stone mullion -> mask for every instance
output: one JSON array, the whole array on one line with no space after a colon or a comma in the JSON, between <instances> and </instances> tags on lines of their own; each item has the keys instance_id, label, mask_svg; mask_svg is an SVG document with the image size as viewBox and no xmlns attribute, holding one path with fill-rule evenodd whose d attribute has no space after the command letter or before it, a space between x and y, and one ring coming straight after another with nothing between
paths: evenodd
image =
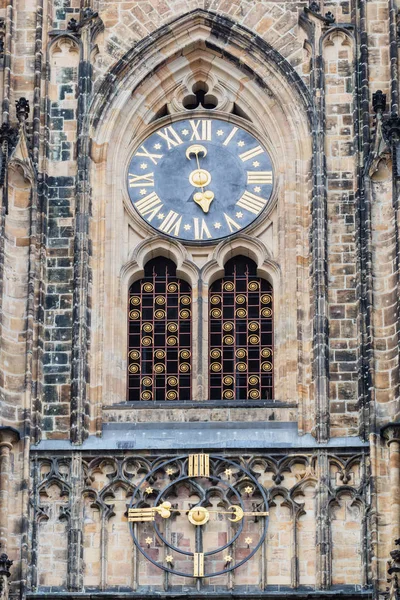
<instances>
[{"instance_id":1,"label":"stone mullion","mask_svg":"<svg viewBox=\"0 0 400 600\"><path fill-rule=\"evenodd\" d=\"M369 585L369 573L368 571L371 559L370 545L369 540L369 529L368 508L367 503L368 495L364 493L363 515L362 513L361 548L362 572L362 587L365 588ZM361 465L361 480L364 486L364 492L367 491L367 487L369 480L367 469L367 462L365 452L363 453Z\"/></svg>"},{"instance_id":2,"label":"stone mullion","mask_svg":"<svg viewBox=\"0 0 400 600\"><path fill-rule=\"evenodd\" d=\"M329 468L327 450L322 449L317 452L317 460L318 486L316 492L316 545L317 567L317 576L316 585L317 589L326 590L330 588L331 582L331 549L330 532L329 509L329 489L328 485L329 475Z\"/></svg>"},{"instance_id":3,"label":"stone mullion","mask_svg":"<svg viewBox=\"0 0 400 600\"><path fill-rule=\"evenodd\" d=\"M323 60L320 54L315 61L313 77L314 112L313 119L313 183L312 220L312 267L314 286L313 348L314 352L313 370L315 383L316 413L316 432L318 441L323 442L329 439L329 408L328 403L329 355L328 312L327 247L327 216L326 193L326 168L324 156L324 113Z\"/></svg>"},{"instance_id":4,"label":"stone mullion","mask_svg":"<svg viewBox=\"0 0 400 600\"><path fill-rule=\"evenodd\" d=\"M71 485L70 508L70 515L68 537L68 591L78 592L82 591L83 584L82 573L82 566L83 548L82 543L83 539L82 530L82 486L83 478L82 459L80 453L73 453L71 463Z\"/></svg>"},{"instance_id":5,"label":"stone mullion","mask_svg":"<svg viewBox=\"0 0 400 600\"><path fill-rule=\"evenodd\" d=\"M88 367L87 363L89 328L88 323L89 313L88 298L89 274L89 231L90 203L89 164L88 106L90 101L92 68L90 62L91 39L90 21L81 29L82 54L79 66L78 88L79 92L77 116L78 127L77 136L78 171L77 175L75 237L74 252L74 285L73 308L72 351L71 395L71 442L79 444L88 436L88 428L89 412L86 392Z\"/></svg>"}]
</instances>

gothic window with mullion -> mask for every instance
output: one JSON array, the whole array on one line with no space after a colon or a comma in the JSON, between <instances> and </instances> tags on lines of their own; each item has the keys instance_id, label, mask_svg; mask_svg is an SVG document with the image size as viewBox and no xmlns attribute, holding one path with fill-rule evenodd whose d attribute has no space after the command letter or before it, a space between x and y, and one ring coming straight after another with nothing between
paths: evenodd
<instances>
[{"instance_id":1,"label":"gothic window with mullion","mask_svg":"<svg viewBox=\"0 0 400 600\"><path fill-rule=\"evenodd\" d=\"M191 347L192 295L190 285L176 276L176 266L171 260L161 257L149 261L145 267L144 278L132 284L129 290L128 345L128 400L133 401L158 401L191 400Z\"/></svg>"},{"instance_id":2,"label":"gothic window with mullion","mask_svg":"<svg viewBox=\"0 0 400 600\"><path fill-rule=\"evenodd\" d=\"M209 305L209 362L210 400L268 400L273 398L273 289L268 281L257 276L257 267L254 261L246 257L239 256L229 260L226 264L224 277L214 282L210 288Z\"/></svg>"}]
</instances>

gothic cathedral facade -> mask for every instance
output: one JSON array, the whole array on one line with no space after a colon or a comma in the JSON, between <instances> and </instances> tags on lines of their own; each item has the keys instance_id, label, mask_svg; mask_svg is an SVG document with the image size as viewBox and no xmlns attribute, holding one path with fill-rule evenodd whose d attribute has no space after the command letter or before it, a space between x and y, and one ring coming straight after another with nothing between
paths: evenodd
<instances>
[{"instance_id":1,"label":"gothic cathedral facade","mask_svg":"<svg viewBox=\"0 0 400 600\"><path fill-rule=\"evenodd\" d=\"M399 0L0 0L1 127L0 140L0 600L139 598L282 598L400 600L400 229Z\"/></svg>"}]
</instances>

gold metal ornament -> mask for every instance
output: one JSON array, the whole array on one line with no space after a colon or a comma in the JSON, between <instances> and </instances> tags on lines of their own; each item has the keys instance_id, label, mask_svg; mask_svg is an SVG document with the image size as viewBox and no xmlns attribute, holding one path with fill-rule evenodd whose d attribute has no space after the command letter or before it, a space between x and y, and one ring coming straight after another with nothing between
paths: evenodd
<instances>
[{"instance_id":1,"label":"gold metal ornament","mask_svg":"<svg viewBox=\"0 0 400 600\"><path fill-rule=\"evenodd\" d=\"M214 305L222 303L221 302L221 296L217 295L211 296L210 303Z\"/></svg>"},{"instance_id":2,"label":"gold metal ornament","mask_svg":"<svg viewBox=\"0 0 400 600\"><path fill-rule=\"evenodd\" d=\"M188 310L185 309L181 310L179 314L182 319L186 319L190 317L190 311Z\"/></svg>"},{"instance_id":3,"label":"gold metal ornament","mask_svg":"<svg viewBox=\"0 0 400 600\"><path fill-rule=\"evenodd\" d=\"M129 353L129 357L133 360L138 360L140 358L140 354L139 351L135 350L133 350Z\"/></svg>"},{"instance_id":4,"label":"gold metal ornament","mask_svg":"<svg viewBox=\"0 0 400 600\"><path fill-rule=\"evenodd\" d=\"M172 401L177 399L177 393L173 390L169 390L166 395L167 399Z\"/></svg>"},{"instance_id":5,"label":"gold metal ornament","mask_svg":"<svg viewBox=\"0 0 400 600\"><path fill-rule=\"evenodd\" d=\"M173 376L167 378L167 384L173 387L177 386L178 385L178 381L177 377Z\"/></svg>"},{"instance_id":6,"label":"gold metal ornament","mask_svg":"<svg viewBox=\"0 0 400 600\"><path fill-rule=\"evenodd\" d=\"M233 336L229 335L227 335L223 337L223 340L224 344L229 345L230 345L234 344L234 340Z\"/></svg>"},{"instance_id":7,"label":"gold metal ornament","mask_svg":"<svg viewBox=\"0 0 400 600\"><path fill-rule=\"evenodd\" d=\"M224 386L225 385L229 386L232 385L234 382L233 377L231 376L225 376L223 379Z\"/></svg>"},{"instance_id":8,"label":"gold metal ornament","mask_svg":"<svg viewBox=\"0 0 400 600\"><path fill-rule=\"evenodd\" d=\"M189 359L191 355L191 352L188 350L181 350L180 353L180 358L184 359L185 360Z\"/></svg>"},{"instance_id":9,"label":"gold metal ornament","mask_svg":"<svg viewBox=\"0 0 400 600\"><path fill-rule=\"evenodd\" d=\"M234 290L234 285L233 283L228 281L229 282L225 282L223 286L224 290L229 292Z\"/></svg>"},{"instance_id":10,"label":"gold metal ornament","mask_svg":"<svg viewBox=\"0 0 400 600\"><path fill-rule=\"evenodd\" d=\"M261 303L264 304L269 304L272 300L272 296L269 294L265 294L261 296Z\"/></svg>"},{"instance_id":11,"label":"gold metal ornament","mask_svg":"<svg viewBox=\"0 0 400 600\"><path fill-rule=\"evenodd\" d=\"M243 295L240 295L236 296L235 300L237 304L244 304L246 301L246 297Z\"/></svg>"},{"instance_id":12,"label":"gold metal ornament","mask_svg":"<svg viewBox=\"0 0 400 600\"><path fill-rule=\"evenodd\" d=\"M221 363L216 362L211 364L211 371L216 372L217 372L221 371L222 367Z\"/></svg>"},{"instance_id":13,"label":"gold metal ornament","mask_svg":"<svg viewBox=\"0 0 400 600\"><path fill-rule=\"evenodd\" d=\"M240 362L236 364L236 367L239 372L245 372L247 369L247 364L243 362Z\"/></svg>"},{"instance_id":14,"label":"gold metal ornament","mask_svg":"<svg viewBox=\"0 0 400 600\"><path fill-rule=\"evenodd\" d=\"M169 336L166 341L167 345L172 346L174 346L178 344L178 338L175 336Z\"/></svg>"},{"instance_id":15,"label":"gold metal ornament","mask_svg":"<svg viewBox=\"0 0 400 600\"><path fill-rule=\"evenodd\" d=\"M229 400L233 399L234 395L233 391L231 390L225 390L223 393L224 400L225 399Z\"/></svg>"},{"instance_id":16,"label":"gold metal ornament","mask_svg":"<svg viewBox=\"0 0 400 600\"><path fill-rule=\"evenodd\" d=\"M139 372L139 366L136 364L133 364L129 365L129 371L131 374L135 374Z\"/></svg>"},{"instance_id":17,"label":"gold metal ornament","mask_svg":"<svg viewBox=\"0 0 400 600\"><path fill-rule=\"evenodd\" d=\"M249 397L252 399L259 399L260 397L260 392L258 390L254 389L251 389L249 393Z\"/></svg>"},{"instance_id":18,"label":"gold metal ornament","mask_svg":"<svg viewBox=\"0 0 400 600\"><path fill-rule=\"evenodd\" d=\"M160 349L155 351L155 357L160 360L161 359L165 358L166 354L166 352L164 350Z\"/></svg>"},{"instance_id":19,"label":"gold metal ornament","mask_svg":"<svg viewBox=\"0 0 400 600\"><path fill-rule=\"evenodd\" d=\"M262 370L266 372L272 371L272 364L269 362L263 362L261 366Z\"/></svg>"},{"instance_id":20,"label":"gold metal ornament","mask_svg":"<svg viewBox=\"0 0 400 600\"><path fill-rule=\"evenodd\" d=\"M268 318L272 316L272 310L269 308L264 308L261 310L261 314L264 318Z\"/></svg>"},{"instance_id":21,"label":"gold metal ornament","mask_svg":"<svg viewBox=\"0 0 400 600\"><path fill-rule=\"evenodd\" d=\"M141 342L143 346L148 346L152 345L153 341L152 337L146 336L142 338Z\"/></svg>"},{"instance_id":22,"label":"gold metal ornament","mask_svg":"<svg viewBox=\"0 0 400 600\"><path fill-rule=\"evenodd\" d=\"M223 324L223 330L226 331L232 331L234 329L234 325L233 323L228 321Z\"/></svg>"},{"instance_id":23,"label":"gold metal ornament","mask_svg":"<svg viewBox=\"0 0 400 600\"><path fill-rule=\"evenodd\" d=\"M164 319L166 314L164 310L163 310L160 309L155 311L154 315L156 319Z\"/></svg>"},{"instance_id":24,"label":"gold metal ornament","mask_svg":"<svg viewBox=\"0 0 400 600\"><path fill-rule=\"evenodd\" d=\"M130 303L135 306L140 305L140 297L134 296L133 295L130 299Z\"/></svg>"},{"instance_id":25,"label":"gold metal ornament","mask_svg":"<svg viewBox=\"0 0 400 600\"><path fill-rule=\"evenodd\" d=\"M182 296L180 300L180 301L183 305L187 305L191 304L191 298L188 296Z\"/></svg>"},{"instance_id":26,"label":"gold metal ornament","mask_svg":"<svg viewBox=\"0 0 400 600\"><path fill-rule=\"evenodd\" d=\"M141 314L140 311L136 310L131 310L129 313L129 315L130 319L135 320L139 319Z\"/></svg>"},{"instance_id":27,"label":"gold metal ornament","mask_svg":"<svg viewBox=\"0 0 400 600\"><path fill-rule=\"evenodd\" d=\"M149 293L154 291L154 285L151 283L145 283L142 288L144 292L145 292Z\"/></svg>"},{"instance_id":28,"label":"gold metal ornament","mask_svg":"<svg viewBox=\"0 0 400 600\"><path fill-rule=\"evenodd\" d=\"M220 318L222 315L222 311L220 309L216 308L215 308L211 310L211 316L214 318Z\"/></svg>"},{"instance_id":29,"label":"gold metal ornament","mask_svg":"<svg viewBox=\"0 0 400 600\"><path fill-rule=\"evenodd\" d=\"M251 335L249 338L249 344L254 345L258 344L260 341L260 337L257 335Z\"/></svg>"},{"instance_id":30,"label":"gold metal ornament","mask_svg":"<svg viewBox=\"0 0 400 600\"><path fill-rule=\"evenodd\" d=\"M202 453L200 454L190 454L188 458L188 473L189 477L209 477L210 473L209 455Z\"/></svg>"},{"instance_id":31,"label":"gold metal ornament","mask_svg":"<svg viewBox=\"0 0 400 600\"><path fill-rule=\"evenodd\" d=\"M237 358L242 359L246 357L247 351L244 349L237 349L235 354Z\"/></svg>"},{"instance_id":32,"label":"gold metal ornament","mask_svg":"<svg viewBox=\"0 0 400 600\"><path fill-rule=\"evenodd\" d=\"M257 331L259 328L259 323L255 321L253 321L249 323L248 328L251 331Z\"/></svg>"},{"instance_id":33,"label":"gold metal ornament","mask_svg":"<svg viewBox=\"0 0 400 600\"><path fill-rule=\"evenodd\" d=\"M193 197L194 202L199 205L202 209L204 213L208 213L209 211L210 206L215 196L213 192L209 190L208 191L195 193Z\"/></svg>"},{"instance_id":34,"label":"gold metal ornament","mask_svg":"<svg viewBox=\"0 0 400 600\"><path fill-rule=\"evenodd\" d=\"M144 323L142 329L143 327L143 331L147 332L145 333L150 333L153 329L153 327L151 323Z\"/></svg>"},{"instance_id":35,"label":"gold metal ornament","mask_svg":"<svg viewBox=\"0 0 400 600\"><path fill-rule=\"evenodd\" d=\"M167 327L168 331L175 333L178 329L178 325L175 323L169 323Z\"/></svg>"},{"instance_id":36,"label":"gold metal ornament","mask_svg":"<svg viewBox=\"0 0 400 600\"><path fill-rule=\"evenodd\" d=\"M156 374L160 374L164 372L165 370L165 366L163 364L159 363L158 363L154 365L154 371Z\"/></svg>"},{"instance_id":37,"label":"gold metal ornament","mask_svg":"<svg viewBox=\"0 0 400 600\"><path fill-rule=\"evenodd\" d=\"M250 376L249 379L249 384L252 385L258 385L259 383L259 377L257 376Z\"/></svg>"},{"instance_id":38,"label":"gold metal ornament","mask_svg":"<svg viewBox=\"0 0 400 600\"><path fill-rule=\"evenodd\" d=\"M167 501L156 507L142 508L128 508L128 522L147 522L155 520L155 515L158 514L163 518L169 518L171 514L171 510L172 506L171 503ZM151 491L153 491L151 487Z\"/></svg>"},{"instance_id":39,"label":"gold metal ornament","mask_svg":"<svg viewBox=\"0 0 400 600\"><path fill-rule=\"evenodd\" d=\"M147 377L147 376L142 379L142 385L146 387L148 387L152 386L153 382L153 379L151 377Z\"/></svg>"},{"instance_id":40,"label":"gold metal ornament","mask_svg":"<svg viewBox=\"0 0 400 600\"><path fill-rule=\"evenodd\" d=\"M248 290L253 292L258 290L259 288L259 282L255 281L250 281L248 285Z\"/></svg>"},{"instance_id":41,"label":"gold metal ornament","mask_svg":"<svg viewBox=\"0 0 400 600\"><path fill-rule=\"evenodd\" d=\"M183 373L185 373L189 372L190 368L190 365L187 363L181 363L179 366L179 371Z\"/></svg>"},{"instance_id":42,"label":"gold metal ornament","mask_svg":"<svg viewBox=\"0 0 400 600\"><path fill-rule=\"evenodd\" d=\"M176 293L178 290L178 285L175 283L169 283L167 287L168 292L172 293Z\"/></svg>"},{"instance_id":43,"label":"gold metal ornament","mask_svg":"<svg viewBox=\"0 0 400 600\"><path fill-rule=\"evenodd\" d=\"M152 393L149 391L143 391L141 395L141 399L145 401L148 401L152 399Z\"/></svg>"},{"instance_id":44,"label":"gold metal ornament","mask_svg":"<svg viewBox=\"0 0 400 600\"><path fill-rule=\"evenodd\" d=\"M210 353L211 358L216 359L220 358L221 354L221 351L218 349L212 349Z\"/></svg>"},{"instance_id":45,"label":"gold metal ornament","mask_svg":"<svg viewBox=\"0 0 400 600\"><path fill-rule=\"evenodd\" d=\"M264 358L269 358L271 355L272 354L270 349L266 348L263 348L261 351L261 356Z\"/></svg>"},{"instance_id":46,"label":"gold metal ornament","mask_svg":"<svg viewBox=\"0 0 400 600\"><path fill-rule=\"evenodd\" d=\"M188 514L188 518L189 522L196 526L200 526L206 524L209 520L210 516L209 512L206 508L201 506L198 506L191 509Z\"/></svg>"},{"instance_id":47,"label":"gold metal ornament","mask_svg":"<svg viewBox=\"0 0 400 600\"><path fill-rule=\"evenodd\" d=\"M155 303L159 305L164 305L166 301L166 298L163 296L157 296L155 299Z\"/></svg>"},{"instance_id":48,"label":"gold metal ornament","mask_svg":"<svg viewBox=\"0 0 400 600\"><path fill-rule=\"evenodd\" d=\"M236 316L239 318L245 318L247 315L247 310L242 308L236 310Z\"/></svg>"}]
</instances>

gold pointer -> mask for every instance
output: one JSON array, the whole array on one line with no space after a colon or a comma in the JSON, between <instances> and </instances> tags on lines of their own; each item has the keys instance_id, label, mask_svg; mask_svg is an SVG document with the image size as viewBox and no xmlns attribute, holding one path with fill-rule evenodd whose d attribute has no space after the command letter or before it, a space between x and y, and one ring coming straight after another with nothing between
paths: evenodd
<instances>
[{"instance_id":1,"label":"gold pointer","mask_svg":"<svg viewBox=\"0 0 400 600\"><path fill-rule=\"evenodd\" d=\"M188 511L188 519L194 526L203 525L208 522L211 513L231 515L232 518L228 517L231 522L239 522L246 516L255 516L260 517L269 515L269 512L245 511L238 505L230 505L226 511L222 510L209 510L205 507L199 506L194 507ZM170 502L164 502L157 507L143 508L130 508L128 511L128 521L133 522L137 522L154 521L157 512L163 518L169 518L172 512L186 512L180 509L173 509Z\"/></svg>"},{"instance_id":2,"label":"gold pointer","mask_svg":"<svg viewBox=\"0 0 400 600\"><path fill-rule=\"evenodd\" d=\"M187 149L186 156L191 161L191 155L194 154L196 158L197 165L197 169L190 174L189 179L190 183L195 187L200 187L202 192L196 192L193 197L193 200L202 208L203 212L208 213L210 205L214 198L214 193L209 190L204 191L204 186L208 185L211 181L211 175L207 170L200 168L199 158L199 154L202 153L204 158L207 154L207 148L199 144L194 144Z\"/></svg>"}]
</instances>

